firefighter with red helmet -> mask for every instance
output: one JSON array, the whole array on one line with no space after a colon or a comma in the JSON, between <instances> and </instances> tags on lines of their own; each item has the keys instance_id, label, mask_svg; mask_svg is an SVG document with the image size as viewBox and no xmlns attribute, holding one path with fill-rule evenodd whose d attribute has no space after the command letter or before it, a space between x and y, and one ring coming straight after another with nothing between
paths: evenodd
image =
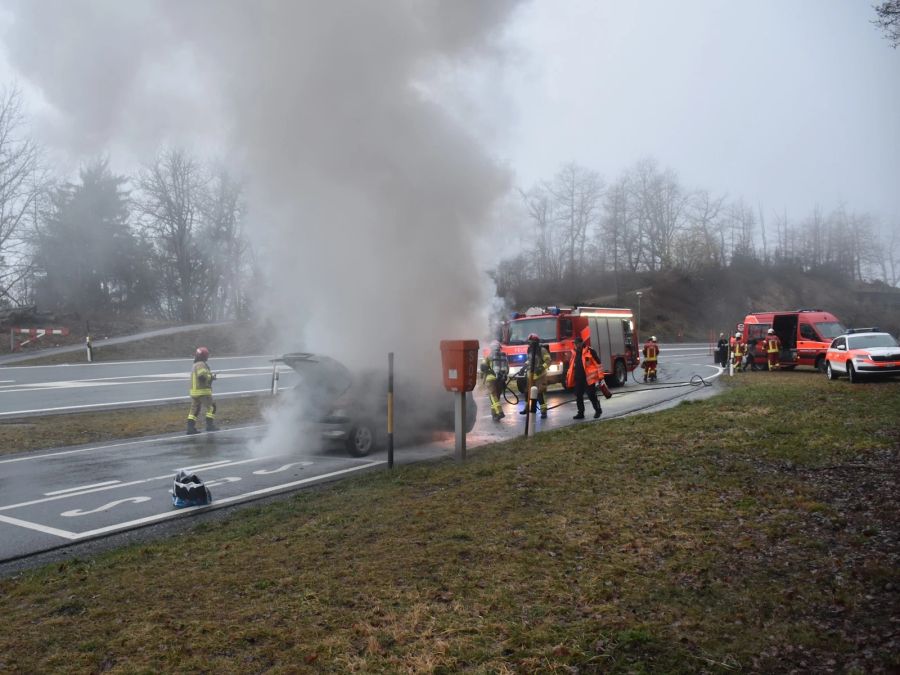
<instances>
[{"instance_id":1,"label":"firefighter with red helmet","mask_svg":"<svg viewBox=\"0 0 900 675\"><path fill-rule=\"evenodd\" d=\"M768 359L768 371L778 370L780 366L781 341L775 332L773 328L769 328L764 342Z\"/></svg>"},{"instance_id":2,"label":"firefighter with red helmet","mask_svg":"<svg viewBox=\"0 0 900 675\"><path fill-rule=\"evenodd\" d=\"M551 362L550 352L541 344L540 337L532 332L528 337L528 350L525 368L528 382L526 395L530 397L531 386L536 386L538 390L537 399L531 401L531 412L535 412L539 403L541 412L541 418L546 418L548 409L545 394L547 387L546 378ZM519 413L526 415L529 411L527 402L525 408Z\"/></svg>"},{"instance_id":3,"label":"firefighter with red helmet","mask_svg":"<svg viewBox=\"0 0 900 675\"><path fill-rule=\"evenodd\" d=\"M576 397L577 414L572 419L584 419L585 415L584 397L586 393L593 406L595 419L601 417L602 409L597 394L598 385L606 398L610 398L611 394L603 379L605 375L599 356L593 348L585 346L582 336L577 336L574 340L574 349L566 374L566 387L574 390Z\"/></svg>"},{"instance_id":4,"label":"firefighter with red helmet","mask_svg":"<svg viewBox=\"0 0 900 675\"><path fill-rule=\"evenodd\" d=\"M191 406L187 420L187 435L200 433L196 425L202 407L205 407L205 413L206 431L216 431L218 427L214 424L216 408L212 395L212 382L216 379L216 375L211 372L207 363L209 356L209 350L205 347L198 347L195 353L191 377Z\"/></svg>"},{"instance_id":5,"label":"firefighter with red helmet","mask_svg":"<svg viewBox=\"0 0 900 675\"><path fill-rule=\"evenodd\" d=\"M643 360L642 365L644 371L643 381L656 381L657 377L657 367L658 363L659 347L657 343L656 336L651 336L644 345L642 351Z\"/></svg>"}]
</instances>

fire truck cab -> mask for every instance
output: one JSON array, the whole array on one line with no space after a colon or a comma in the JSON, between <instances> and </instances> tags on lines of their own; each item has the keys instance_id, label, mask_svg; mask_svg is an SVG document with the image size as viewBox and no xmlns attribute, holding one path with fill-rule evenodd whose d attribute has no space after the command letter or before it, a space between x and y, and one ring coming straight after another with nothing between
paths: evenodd
<instances>
[{"instance_id":1,"label":"fire truck cab","mask_svg":"<svg viewBox=\"0 0 900 675\"><path fill-rule=\"evenodd\" d=\"M550 307L543 308L533 307L522 313L514 313L510 319L501 326L501 347L508 359L511 377L523 369L526 364L528 346L527 339L531 332L539 335L543 346L550 352L551 360L547 381L548 385L558 383L565 387L566 374L574 347L574 337L580 334L587 344L596 350L607 373L606 378L611 387L624 385L628 373L636 368L639 362L639 357L631 309L622 308L578 307L572 308ZM515 379L520 392L524 392L527 385L524 375Z\"/></svg>"},{"instance_id":2,"label":"fire truck cab","mask_svg":"<svg viewBox=\"0 0 900 675\"><path fill-rule=\"evenodd\" d=\"M737 329L742 332L742 342L748 346L751 357L751 365L755 368L766 369L767 357L764 342L768 329L772 328L781 341L780 365L781 369L792 369L797 366L810 366L824 372L825 364L825 354L833 339L846 331L839 320L832 314L819 309L799 309L794 311L766 312L755 312L746 316L743 323L738 325Z\"/></svg>"}]
</instances>

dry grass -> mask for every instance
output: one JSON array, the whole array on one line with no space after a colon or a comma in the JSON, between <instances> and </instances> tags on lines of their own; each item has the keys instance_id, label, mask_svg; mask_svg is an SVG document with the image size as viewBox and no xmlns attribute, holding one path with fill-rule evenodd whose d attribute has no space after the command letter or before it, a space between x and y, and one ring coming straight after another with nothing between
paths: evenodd
<instances>
[{"instance_id":1,"label":"dry grass","mask_svg":"<svg viewBox=\"0 0 900 675\"><path fill-rule=\"evenodd\" d=\"M110 441L123 438L132 438L179 432L184 432L190 402L117 410L38 416L0 421L0 455L30 450ZM263 408L272 403L271 396L222 399L217 404L217 424L224 427L240 425L261 420Z\"/></svg>"},{"instance_id":2,"label":"dry grass","mask_svg":"<svg viewBox=\"0 0 900 675\"><path fill-rule=\"evenodd\" d=\"M781 373L740 378L738 386L719 398L680 406L664 413L576 427L479 449L463 467L451 463L411 466L364 476L265 507L245 508L223 523L199 526L191 535L54 566L0 582L0 671L45 672L654 672L889 672L900 668L897 623L900 593L897 507L899 383L853 386L811 374Z\"/></svg>"}]
</instances>

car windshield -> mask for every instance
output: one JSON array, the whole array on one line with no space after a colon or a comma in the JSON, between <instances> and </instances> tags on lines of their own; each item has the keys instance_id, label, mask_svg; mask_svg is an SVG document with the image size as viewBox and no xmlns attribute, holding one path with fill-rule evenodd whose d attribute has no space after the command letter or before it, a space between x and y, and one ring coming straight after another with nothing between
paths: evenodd
<instances>
[{"instance_id":1,"label":"car windshield","mask_svg":"<svg viewBox=\"0 0 900 675\"><path fill-rule=\"evenodd\" d=\"M848 343L849 349L865 349L879 347L898 347L897 341L890 334L864 334L866 335L848 336Z\"/></svg>"},{"instance_id":2,"label":"car windshield","mask_svg":"<svg viewBox=\"0 0 900 675\"><path fill-rule=\"evenodd\" d=\"M529 334L536 333L543 342L557 341L557 319L546 317L545 318L523 319L510 322L509 329L509 344L525 344Z\"/></svg>"},{"instance_id":3,"label":"car windshield","mask_svg":"<svg viewBox=\"0 0 900 675\"><path fill-rule=\"evenodd\" d=\"M827 340L831 340L844 333L845 329L839 322L819 322L815 324L817 332Z\"/></svg>"}]
</instances>

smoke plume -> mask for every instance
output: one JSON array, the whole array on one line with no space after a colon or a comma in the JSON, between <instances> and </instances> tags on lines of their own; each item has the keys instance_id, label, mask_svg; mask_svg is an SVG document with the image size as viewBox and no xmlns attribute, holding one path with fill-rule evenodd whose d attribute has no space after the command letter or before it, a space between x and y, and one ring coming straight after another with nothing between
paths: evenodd
<instances>
[{"instance_id":1,"label":"smoke plume","mask_svg":"<svg viewBox=\"0 0 900 675\"><path fill-rule=\"evenodd\" d=\"M484 336L492 288L476 263L476 249L489 223L491 208L507 189L509 179L457 120L425 94L430 75L439 69L498 58L497 39L517 2L466 0L343 0L339 2L214 0L141 2L44 0L7 2L13 18L7 38L11 61L35 84L60 115L56 138L77 152L99 152L119 143L145 153L155 143L188 143L234 157L248 175L250 199L249 229L271 283L271 296L261 299L280 332L277 346L284 350L325 351L355 366L384 364L388 350L397 352L398 368L430 368L436 378L439 339Z\"/></svg>"}]
</instances>

